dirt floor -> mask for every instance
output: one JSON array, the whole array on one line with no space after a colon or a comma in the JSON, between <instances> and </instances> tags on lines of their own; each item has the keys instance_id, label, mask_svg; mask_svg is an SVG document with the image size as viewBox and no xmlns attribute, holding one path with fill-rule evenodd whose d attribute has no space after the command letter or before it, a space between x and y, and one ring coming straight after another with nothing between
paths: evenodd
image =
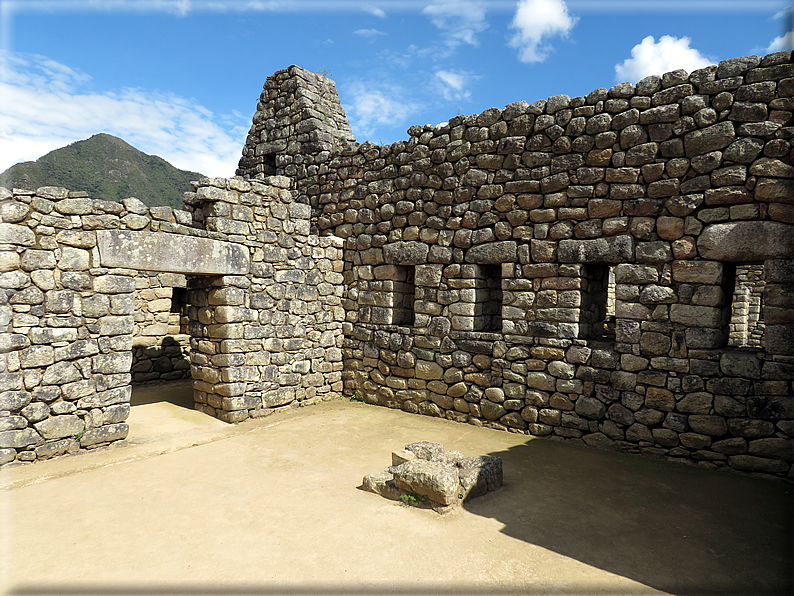
<instances>
[{"instance_id":1,"label":"dirt floor","mask_svg":"<svg viewBox=\"0 0 794 596\"><path fill-rule=\"evenodd\" d=\"M469 426L341 400L230 426L186 408L185 385L176 385L160 394L136 390L127 444L0 471L0 586L8 595L189 595L494 594L635 595L658 594L793 594L794 581L794 504L792 484L646 459ZM410 507L359 490L364 475L387 468L391 451L420 440L440 442L467 455L492 454L504 459L505 486L448 515Z\"/></svg>"}]
</instances>

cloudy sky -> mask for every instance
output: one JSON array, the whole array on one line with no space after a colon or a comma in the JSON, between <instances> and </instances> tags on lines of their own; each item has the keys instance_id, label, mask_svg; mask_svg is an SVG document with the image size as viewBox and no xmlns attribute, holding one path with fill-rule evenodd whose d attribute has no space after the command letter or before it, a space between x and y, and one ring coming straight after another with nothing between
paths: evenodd
<instances>
[{"instance_id":1,"label":"cloudy sky","mask_svg":"<svg viewBox=\"0 0 794 596\"><path fill-rule=\"evenodd\" d=\"M407 138L406 129L413 124L436 124L460 114L476 113L523 99L531 102L558 94L585 95L594 89L680 68L690 71L727 58L781 50L794 39L794 33L785 34L787 1L774 0L131 0L0 0L0 171L19 161L33 160L54 149L103 131L120 137L145 152L159 155L181 168L216 176L232 176L264 81L269 74L293 64L332 76L359 142L389 143Z\"/></svg>"}]
</instances>

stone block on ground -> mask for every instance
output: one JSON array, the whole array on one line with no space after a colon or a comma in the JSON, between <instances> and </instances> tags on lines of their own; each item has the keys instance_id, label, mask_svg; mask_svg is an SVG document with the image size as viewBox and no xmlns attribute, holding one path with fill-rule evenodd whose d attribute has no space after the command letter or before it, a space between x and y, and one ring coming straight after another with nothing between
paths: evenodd
<instances>
[{"instance_id":1,"label":"stone block on ground","mask_svg":"<svg viewBox=\"0 0 794 596\"><path fill-rule=\"evenodd\" d=\"M394 476L394 482L397 487L446 506L454 503L459 497L459 482L457 470L453 467L439 462L416 459L390 468L389 470Z\"/></svg>"},{"instance_id":2,"label":"stone block on ground","mask_svg":"<svg viewBox=\"0 0 794 596\"><path fill-rule=\"evenodd\" d=\"M427 442L418 442L406 445L406 450L392 452L392 466L383 472L370 474L364 477L362 488L392 500L401 500L408 504L432 508L440 513L445 513L461 503L501 488L503 477L502 459L495 456L466 457L458 451L445 452L442 444Z\"/></svg>"}]
</instances>

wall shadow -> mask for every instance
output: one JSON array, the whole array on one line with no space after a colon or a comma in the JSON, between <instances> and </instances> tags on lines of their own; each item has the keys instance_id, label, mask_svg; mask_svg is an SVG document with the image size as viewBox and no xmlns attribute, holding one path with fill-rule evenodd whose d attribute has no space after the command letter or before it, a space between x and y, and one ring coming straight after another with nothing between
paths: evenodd
<instances>
[{"instance_id":1,"label":"wall shadow","mask_svg":"<svg viewBox=\"0 0 794 596\"><path fill-rule=\"evenodd\" d=\"M758 595L794 594L794 484L707 469L549 440L533 440L505 451L491 453L503 458L505 483L502 489L466 504L467 511L501 521L507 535L672 594Z\"/></svg>"},{"instance_id":2,"label":"wall shadow","mask_svg":"<svg viewBox=\"0 0 794 596\"><path fill-rule=\"evenodd\" d=\"M142 405L165 402L190 410L194 410L194 401L192 383L192 379L188 378L172 381L156 381L144 384L134 384L130 403L131 407Z\"/></svg>"}]
</instances>

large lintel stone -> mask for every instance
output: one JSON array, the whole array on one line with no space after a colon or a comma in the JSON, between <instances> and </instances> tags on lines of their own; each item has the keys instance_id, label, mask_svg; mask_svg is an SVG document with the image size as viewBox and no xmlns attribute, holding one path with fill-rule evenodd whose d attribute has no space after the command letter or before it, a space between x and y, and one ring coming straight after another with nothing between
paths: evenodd
<instances>
[{"instance_id":1,"label":"large lintel stone","mask_svg":"<svg viewBox=\"0 0 794 596\"><path fill-rule=\"evenodd\" d=\"M405 265L412 265L426 263L429 250L429 246L423 242L411 241L405 242L397 242L390 244L384 245L384 256L386 263L390 264Z\"/></svg>"},{"instance_id":2,"label":"large lintel stone","mask_svg":"<svg viewBox=\"0 0 794 596\"><path fill-rule=\"evenodd\" d=\"M246 247L217 240L156 232L117 230L99 230L97 236L101 264L106 267L121 267L135 270L205 275L239 275L249 273L249 253Z\"/></svg>"},{"instance_id":3,"label":"large lintel stone","mask_svg":"<svg viewBox=\"0 0 794 596\"><path fill-rule=\"evenodd\" d=\"M466 262L480 264L490 264L513 263L517 261L517 243L513 241L505 241L501 242L493 242L472 247L467 252L465 258Z\"/></svg>"},{"instance_id":4,"label":"large lintel stone","mask_svg":"<svg viewBox=\"0 0 794 596\"><path fill-rule=\"evenodd\" d=\"M563 240L559 241L558 256L559 261L563 263L623 263L632 261L634 257L634 244L632 236L624 235L610 238L601 238L589 240Z\"/></svg>"},{"instance_id":5,"label":"large lintel stone","mask_svg":"<svg viewBox=\"0 0 794 596\"><path fill-rule=\"evenodd\" d=\"M767 221L743 221L709 225L702 233L697 242L698 250L702 258L721 262L755 262L778 258L794 258L794 225Z\"/></svg>"}]
</instances>

